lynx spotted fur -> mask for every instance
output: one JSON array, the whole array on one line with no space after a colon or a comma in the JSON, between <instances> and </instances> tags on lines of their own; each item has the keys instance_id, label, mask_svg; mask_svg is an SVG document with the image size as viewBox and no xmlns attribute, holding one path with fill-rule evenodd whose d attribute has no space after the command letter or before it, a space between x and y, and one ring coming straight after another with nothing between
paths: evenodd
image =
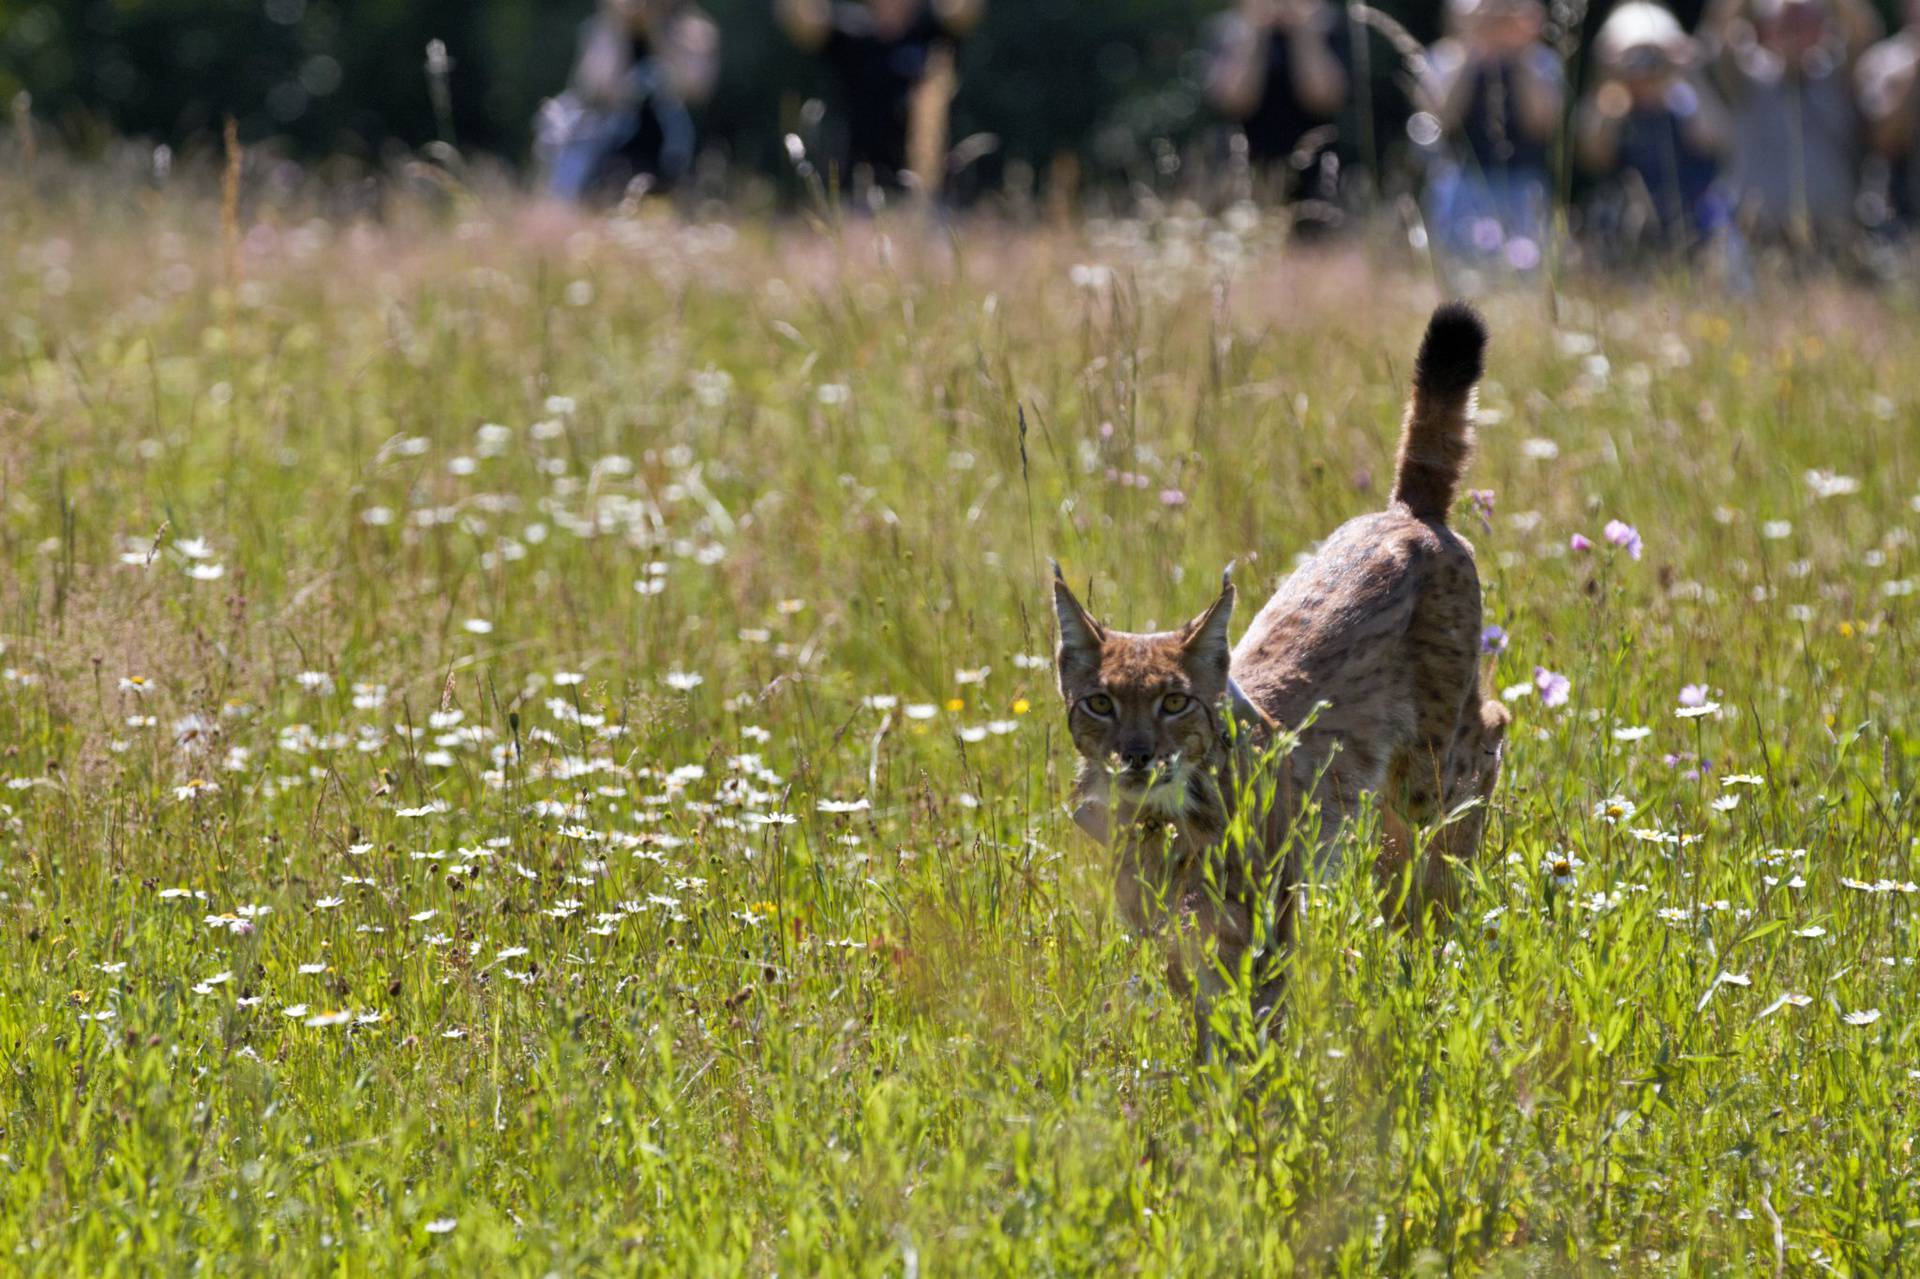
<instances>
[{"instance_id":1,"label":"lynx spotted fur","mask_svg":"<svg viewBox=\"0 0 1920 1279\"><path fill-rule=\"evenodd\" d=\"M1483 371L1486 330L1472 308L1452 303L1435 310L1419 350L1389 509L1347 522L1285 580L1235 646L1228 643L1235 592L1229 576L1208 610L1175 631L1137 635L1109 629L1084 610L1055 568L1054 597L1059 626L1058 676L1080 765L1073 798L1075 821L1114 850L1117 904L1128 924L1145 933L1173 932L1175 970L1209 989L1216 959L1230 970L1256 945L1271 958L1291 941L1295 894L1310 857L1324 861L1341 841L1331 838L1375 797L1384 837L1376 865L1384 885L1409 880L1420 901L1446 903L1454 865L1475 855L1500 764L1508 711L1483 690L1478 649L1482 624L1481 593L1472 547L1446 523L1470 448L1475 387ZM1276 761L1252 840L1239 858L1216 857L1250 767L1277 730L1298 730L1297 743ZM1320 817L1314 848L1288 836L1309 800ZM1260 979L1255 1011L1271 1008L1280 984Z\"/></svg>"}]
</instances>

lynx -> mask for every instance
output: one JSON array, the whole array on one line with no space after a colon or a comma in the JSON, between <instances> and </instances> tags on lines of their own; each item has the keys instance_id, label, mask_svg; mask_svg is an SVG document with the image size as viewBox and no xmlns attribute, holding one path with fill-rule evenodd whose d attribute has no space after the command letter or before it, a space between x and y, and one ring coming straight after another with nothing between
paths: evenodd
<instances>
[{"instance_id":1,"label":"lynx","mask_svg":"<svg viewBox=\"0 0 1920 1279\"><path fill-rule=\"evenodd\" d=\"M1419 348L1388 509L1346 522L1280 586L1235 646L1228 643L1235 594L1229 571L1212 606L1176 631L1137 635L1108 628L1081 606L1055 564L1053 591L1060 633L1056 667L1079 765L1073 796L1075 822L1115 852L1116 904L1129 926L1146 935L1173 931L1171 971L1204 999L1244 957L1275 958L1292 942L1294 901L1308 855L1326 863L1343 842L1332 837L1373 803L1379 813L1384 846L1375 863L1383 885L1407 882L1422 902L1446 905L1456 864L1474 857L1499 771L1508 711L1484 692L1480 667L1481 593L1472 547L1446 523L1470 448L1476 386L1483 370L1487 330L1472 308L1454 302L1435 310ZM1282 731L1298 733L1291 750L1274 761L1265 811L1250 815L1254 837L1236 859L1217 856L1258 753ZM1303 853L1295 824L1308 800L1318 806L1318 838ZM1282 991L1279 977L1255 981L1254 1012L1270 1013ZM1437 825L1423 844L1412 832Z\"/></svg>"}]
</instances>

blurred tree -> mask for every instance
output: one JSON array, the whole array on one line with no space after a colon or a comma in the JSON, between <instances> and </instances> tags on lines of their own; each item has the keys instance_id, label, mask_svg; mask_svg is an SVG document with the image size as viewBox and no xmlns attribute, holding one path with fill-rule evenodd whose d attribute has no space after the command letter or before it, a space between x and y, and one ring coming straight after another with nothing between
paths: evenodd
<instances>
[{"instance_id":1,"label":"blurred tree","mask_svg":"<svg viewBox=\"0 0 1920 1279\"><path fill-rule=\"evenodd\" d=\"M390 137L414 144L433 139L438 126L424 75L426 42L438 37L454 52L452 128L486 142L505 139L495 109L517 107L490 94L501 61L485 56L484 25L496 9L536 11L533 6L426 0L74 0L65 3L0 0L0 59L5 79L31 92L37 113L81 146L109 131L146 135L178 146L213 138L224 115L234 115L248 141L279 134L305 153L371 154ZM522 30L529 49L539 48L537 32Z\"/></svg>"}]
</instances>

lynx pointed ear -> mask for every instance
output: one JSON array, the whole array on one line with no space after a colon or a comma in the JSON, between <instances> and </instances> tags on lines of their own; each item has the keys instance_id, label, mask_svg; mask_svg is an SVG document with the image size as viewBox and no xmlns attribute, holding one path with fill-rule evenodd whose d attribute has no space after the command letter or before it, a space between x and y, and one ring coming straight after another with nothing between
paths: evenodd
<instances>
[{"instance_id":1,"label":"lynx pointed ear","mask_svg":"<svg viewBox=\"0 0 1920 1279\"><path fill-rule=\"evenodd\" d=\"M1236 596L1229 565L1223 575L1221 592L1209 608L1181 629L1181 646L1190 674L1215 677L1223 687L1230 662L1231 649L1228 633Z\"/></svg>"},{"instance_id":2,"label":"lynx pointed ear","mask_svg":"<svg viewBox=\"0 0 1920 1279\"><path fill-rule=\"evenodd\" d=\"M1070 589L1055 562L1053 589L1054 601L1060 634L1057 661L1063 678L1069 666L1097 666L1099 650L1105 639L1105 629L1083 608Z\"/></svg>"}]
</instances>

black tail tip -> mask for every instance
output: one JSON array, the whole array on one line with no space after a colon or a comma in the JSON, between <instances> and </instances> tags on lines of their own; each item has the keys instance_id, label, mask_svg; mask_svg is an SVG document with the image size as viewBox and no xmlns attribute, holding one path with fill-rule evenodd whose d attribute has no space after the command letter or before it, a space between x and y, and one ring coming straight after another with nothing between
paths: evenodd
<instances>
[{"instance_id":1,"label":"black tail tip","mask_svg":"<svg viewBox=\"0 0 1920 1279\"><path fill-rule=\"evenodd\" d=\"M1418 390L1436 392L1463 392L1474 386L1483 375L1488 333L1484 320L1469 303L1452 301L1439 305L1432 314L1416 360L1415 383Z\"/></svg>"}]
</instances>

